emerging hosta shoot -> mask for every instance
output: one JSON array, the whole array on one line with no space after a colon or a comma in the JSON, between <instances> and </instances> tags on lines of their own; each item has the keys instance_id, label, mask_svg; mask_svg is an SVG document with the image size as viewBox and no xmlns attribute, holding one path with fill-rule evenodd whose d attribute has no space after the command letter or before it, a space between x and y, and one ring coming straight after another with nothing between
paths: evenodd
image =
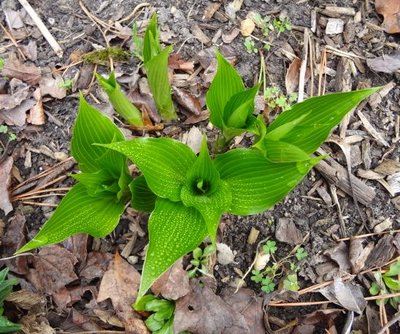
<instances>
[{"instance_id":1,"label":"emerging hosta shoot","mask_svg":"<svg viewBox=\"0 0 400 334\"><path fill-rule=\"evenodd\" d=\"M173 120L177 118L176 112L174 106L171 96L171 90L168 72L168 60L169 54L172 50L172 46L161 49L159 37L159 32L157 26L157 17L154 13L146 30L143 45L143 58L148 80L149 86L159 112L163 120Z\"/></svg>"},{"instance_id":2,"label":"emerging hosta shoot","mask_svg":"<svg viewBox=\"0 0 400 334\"><path fill-rule=\"evenodd\" d=\"M142 118L141 113L136 106L132 104L124 93L116 80L114 71L112 71L108 79L104 78L104 77L97 73L96 72L96 77L99 83L103 89L107 94L110 102L117 113L123 117L129 124L138 127L143 126L143 122Z\"/></svg>"},{"instance_id":3,"label":"emerging hosta shoot","mask_svg":"<svg viewBox=\"0 0 400 334\"><path fill-rule=\"evenodd\" d=\"M76 183L63 199L51 217L34 238L20 249L17 253L28 251L43 246L60 242L72 235L80 233L87 233L96 237L102 237L112 232L117 224L124 209L125 204L130 198L128 185L131 180L127 167L127 159L119 153L93 144L98 143L106 144L125 139L122 133L109 119L87 103L81 94L79 113L73 131L73 136L71 144L72 155L79 164L81 173L71 175L80 182Z\"/></svg>"}]
</instances>

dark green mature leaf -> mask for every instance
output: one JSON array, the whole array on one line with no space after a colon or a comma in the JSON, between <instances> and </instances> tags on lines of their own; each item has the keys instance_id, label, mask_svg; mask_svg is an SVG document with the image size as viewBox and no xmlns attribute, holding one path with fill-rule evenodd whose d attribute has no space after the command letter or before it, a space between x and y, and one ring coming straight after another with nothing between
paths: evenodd
<instances>
[{"instance_id":1,"label":"dark green mature leaf","mask_svg":"<svg viewBox=\"0 0 400 334\"><path fill-rule=\"evenodd\" d=\"M142 297L155 281L159 277L172 265L181 257L196 248L207 235L206 225L200 213L194 208L189 208L185 206L180 202L172 202L166 199L158 198L156 202L156 206L150 217L148 224L149 232L149 244L142 274L140 289L138 295L138 301Z\"/></svg>"},{"instance_id":2,"label":"dark green mature leaf","mask_svg":"<svg viewBox=\"0 0 400 334\"><path fill-rule=\"evenodd\" d=\"M120 189L116 180L112 177L110 175L106 170L100 170L93 173L86 173L72 174L71 176L85 186L90 197L91 196L96 196L104 192L118 193Z\"/></svg>"},{"instance_id":3,"label":"dark green mature leaf","mask_svg":"<svg viewBox=\"0 0 400 334\"><path fill-rule=\"evenodd\" d=\"M180 201L180 192L188 171L197 158L191 149L178 141L167 138L138 138L128 141L113 143L105 146L125 155L136 164L144 176L149 187L153 193L160 197L169 199L172 201Z\"/></svg>"},{"instance_id":4,"label":"dark green mature leaf","mask_svg":"<svg viewBox=\"0 0 400 334\"><path fill-rule=\"evenodd\" d=\"M232 203L229 212L238 215L246 215L259 213L269 208L282 199L291 190L297 185L315 164L323 158L321 157L294 163L274 163L265 158L262 152L256 149L235 149L217 156L214 161L216 167L220 173L220 177L229 185L232 195Z\"/></svg>"},{"instance_id":5,"label":"dark green mature leaf","mask_svg":"<svg viewBox=\"0 0 400 334\"><path fill-rule=\"evenodd\" d=\"M136 126L143 126L143 122L141 113L137 107L132 104L124 93L116 80L114 71L112 71L108 79L104 78L104 77L97 73L96 72L96 77L101 86L107 94L112 105L116 112L120 115L130 124Z\"/></svg>"},{"instance_id":6,"label":"dark green mature leaf","mask_svg":"<svg viewBox=\"0 0 400 334\"><path fill-rule=\"evenodd\" d=\"M284 126L288 127L289 122L297 122L299 118L303 118L289 131L285 128L286 135L279 136L279 140L296 146L308 154L313 153L326 139L332 130L350 110L357 106L359 102L381 88L371 88L352 92L337 93L316 97L309 98L303 102L296 104L290 109L280 114L272 124L268 128L267 134Z\"/></svg>"},{"instance_id":7,"label":"dark green mature leaf","mask_svg":"<svg viewBox=\"0 0 400 334\"><path fill-rule=\"evenodd\" d=\"M147 184L145 177L142 175L133 180L129 185L131 192L132 196L131 200L131 204L132 208L142 212L150 212L154 209L157 196L151 191Z\"/></svg>"},{"instance_id":8,"label":"dark green mature leaf","mask_svg":"<svg viewBox=\"0 0 400 334\"><path fill-rule=\"evenodd\" d=\"M122 133L111 120L86 102L86 101L81 93L79 111L73 130L73 137L71 143L71 149L73 157L78 161L81 172L94 173L102 169L107 169L115 178L119 178L122 169L126 167L126 158L122 155L116 152L111 151L104 147L93 145L94 143L107 144L116 141L123 141L125 139Z\"/></svg>"},{"instance_id":9,"label":"dark green mature leaf","mask_svg":"<svg viewBox=\"0 0 400 334\"><path fill-rule=\"evenodd\" d=\"M230 99L236 94L245 90L245 88L241 78L232 65L217 51L217 61L218 65L217 72L211 84L206 96L206 103L210 113L210 121L216 126L221 129L223 128L224 120L224 109Z\"/></svg>"},{"instance_id":10,"label":"dark green mature leaf","mask_svg":"<svg viewBox=\"0 0 400 334\"><path fill-rule=\"evenodd\" d=\"M168 69L168 60L169 54L172 50L172 45L163 49L160 53L153 57L149 60L145 62L145 66L149 85L152 94L156 105L159 112L163 120L172 120L177 118L176 112L173 103L171 96L171 88L169 80Z\"/></svg>"},{"instance_id":11,"label":"dark green mature leaf","mask_svg":"<svg viewBox=\"0 0 400 334\"><path fill-rule=\"evenodd\" d=\"M115 194L108 195L105 193L100 197L91 197L83 184L75 184L60 203L54 213L34 238L16 252L17 254L31 250L40 247L60 242L72 235L82 233L86 233L95 237L102 237L110 233L116 226L124 209L124 202L116 202L116 198Z\"/></svg>"}]
</instances>

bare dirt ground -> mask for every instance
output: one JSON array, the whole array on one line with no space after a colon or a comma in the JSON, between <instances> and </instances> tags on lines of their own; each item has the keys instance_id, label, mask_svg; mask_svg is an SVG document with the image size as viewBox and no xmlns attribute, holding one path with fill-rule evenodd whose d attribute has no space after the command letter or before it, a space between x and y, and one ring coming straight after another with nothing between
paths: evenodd
<instances>
[{"instance_id":1,"label":"bare dirt ground","mask_svg":"<svg viewBox=\"0 0 400 334\"><path fill-rule=\"evenodd\" d=\"M224 216L219 229L219 252L209 259L208 274L189 283L185 272L190 260L189 256L177 265L176 282L165 281L160 293L166 298L177 300L174 326L177 333L184 330L194 333L351 333L398 333L400 282L385 286L377 273L386 271L398 260L400 249L399 219L400 199L399 125L400 7L397 1L318 0L312 1L208 1L202 0L141 2L134 0L75 0L28 1L60 47L58 55L18 0L1 0L0 58L2 67L0 82L0 216L1 258L9 257L36 234L73 182L68 175L76 169L70 157L71 129L77 113L78 95L80 90L98 108L112 117L112 109L93 77L95 72L106 73L113 67L124 89L133 100L143 92L143 74L135 57L90 62L84 56L95 50L116 47L132 52L132 23L137 23L142 34L152 12L157 11L163 44L174 44L174 56L170 63L173 91L179 118L148 135L198 140L197 133L206 132L211 139L216 133L209 124L205 103L205 94L215 71L214 49L219 48L235 65L249 87L259 79L261 54L265 59L268 87L277 87L283 95L294 93L306 97L377 86L384 88L353 111L322 148L331 156L315 168L282 202L263 214L244 217ZM76 236L59 245L45 248L26 256L1 261L20 282L5 302L5 313L11 320L23 324L23 333L147 333L143 322L148 315L135 313L131 308L139 281L147 239L146 216L127 210L113 234L101 240L85 236ZM261 288L266 285L251 279L255 259L267 240L276 241L277 251L265 265L279 264L272 293ZM263 98L261 90L256 109L271 121L282 109L272 104L280 97ZM247 26L256 13L267 19L265 25ZM291 273L297 278L295 291L287 291L286 280ZM308 253L304 259L297 260L294 255L300 246ZM291 24L280 32L274 21L284 22L285 17ZM375 297L369 291L373 281L381 288ZM127 138L144 134L124 128ZM247 137L234 141L236 146L246 146Z\"/></svg>"}]
</instances>

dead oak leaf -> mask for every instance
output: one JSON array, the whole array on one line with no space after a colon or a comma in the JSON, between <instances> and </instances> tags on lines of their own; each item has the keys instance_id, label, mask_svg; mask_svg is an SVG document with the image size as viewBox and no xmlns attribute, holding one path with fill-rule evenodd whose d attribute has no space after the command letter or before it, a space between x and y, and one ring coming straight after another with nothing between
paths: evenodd
<instances>
[{"instance_id":1,"label":"dead oak leaf","mask_svg":"<svg viewBox=\"0 0 400 334\"><path fill-rule=\"evenodd\" d=\"M2 76L5 76L11 78L16 78L21 80L31 85L35 85L38 84L41 78L41 69L32 64L27 64L20 62L15 54L11 53L5 64L3 68L0 72Z\"/></svg>"},{"instance_id":2,"label":"dead oak leaf","mask_svg":"<svg viewBox=\"0 0 400 334\"><path fill-rule=\"evenodd\" d=\"M377 13L381 14L384 18L383 27L387 33L400 33L400 2L397 0L375 0L375 5Z\"/></svg>"},{"instance_id":3,"label":"dead oak leaf","mask_svg":"<svg viewBox=\"0 0 400 334\"><path fill-rule=\"evenodd\" d=\"M4 211L5 215L6 215L11 211L13 210L13 207L11 203L8 188L10 186L11 178L11 171L13 164L13 159L11 156L0 162L0 193L2 194L0 197L0 209Z\"/></svg>"},{"instance_id":4,"label":"dead oak leaf","mask_svg":"<svg viewBox=\"0 0 400 334\"><path fill-rule=\"evenodd\" d=\"M33 267L26 276L28 280L32 283L37 290L48 294L52 294L72 282L78 279L78 278L74 271L74 267L77 261L76 257L69 251L64 248L57 245L53 245L40 250L37 257L36 255L32 260L32 265Z\"/></svg>"},{"instance_id":5,"label":"dead oak leaf","mask_svg":"<svg viewBox=\"0 0 400 334\"><path fill-rule=\"evenodd\" d=\"M227 334L241 334L250 333L251 331L242 314L236 311L220 297L215 294L208 286L201 286L197 280L192 280L191 285L191 292L181 299L177 300L176 304L174 320L174 332L177 333L186 330L193 333L202 334L216 333Z\"/></svg>"},{"instance_id":6,"label":"dead oak leaf","mask_svg":"<svg viewBox=\"0 0 400 334\"><path fill-rule=\"evenodd\" d=\"M140 282L140 275L136 269L122 258L117 252L104 275L100 285L97 302L103 301L109 298L111 301L118 317L124 324L126 333L135 333L139 334L148 332L147 328L144 323L132 309L131 305L135 302Z\"/></svg>"}]
</instances>

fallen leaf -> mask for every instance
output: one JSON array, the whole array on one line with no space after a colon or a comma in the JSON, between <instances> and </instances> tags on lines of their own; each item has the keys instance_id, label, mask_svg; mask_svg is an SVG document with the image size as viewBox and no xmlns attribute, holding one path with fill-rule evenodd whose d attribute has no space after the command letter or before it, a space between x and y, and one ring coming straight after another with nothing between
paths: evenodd
<instances>
[{"instance_id":1,"label":"fallen leaf","mask_svg":"<svg viewBox=\"0 0 400 334\"><path fill-rule=\"evenodd\" d=\"M36 103L30 111L27 120L28 123L35 125L41 125L45 124L45 115L42 100L41 88L37 88L34 93L33 95L36 101Z\"/></svg>"},{"instance_id":2,"label":"fallen leaf","mask_svg":"<svg viewBox=\"0 0 400 334\"><path fill-rule=\"evenodd\" d=\"M388 73L390 74L395 72L400 69L400 54L398 53L394 55L384 55L379 57L367 59L367 64L370 69L377 72Z\"/></svg>"},{"instance_id":3,"label":"fallen leaf","mask_svg":"<svg viewBox=\"0 0 400 334\"><path fill-rule=\"evenodd\" d=\"M189 93L182 89L173 86L173 96L175 101L184 108L192 114L196 115L200 115L202 108L200 103L198 99Z\"/></svg>"},{"instance_id":4,"label":"fallen leaf","mask_svg":"<svg viewBox=\"0 0 400 334\"><path fill-rule=\"evenodd\" d=\"M70 283L78 279L78 278L74 271L74 266L77 262L77 260L71 252L60 246L56 245L52 245L44 248L39 251L38 255L31 259L31 268L26 276L27 278L37 290L44 293L51 294L64 287Z\"/></svg>"},{"instance_id":5,"label":"fallen leaf","mask_svg":"<svg viewBox=\"0 0 400 334\"><path fill-rule=\"evenodd\" d=\"M217 261L222 265L227 265L233 262L234 262L235 255L229 246L223 243L218 243L216 244L217 248Z\"/></svg>"},{"instance_id":6,"label":"fallen leaf","mask_svg":"<svg viewBox=\"0 0 400 334\"><path fill-rule=\"evenodd\" d=\"M26 334L56 334L56 330L49 326L47 319L43 319L42 313L35 314L31 314L29 313L21 318L19 321L20 324L23 325L22 332Z\"/></svg>"},{"instance_id":7,"label":"fallen leaf","mask_svg":"<svg viewBox=\"0 0 400 334\"><path fill-rule=\"evenodd\" d=\"M12 170L14 159L10 156L5 159L1 159L0 164L0 193L2 194L0 197L0 209L4 211L5 215L6 215L13 210L13 206L12 206L10 197L8 189L11 183L11 168Z\"/></svg>"},{"instance_id":8,"label":"fallen leaf","mask_svg":"<svg viewBox=\"0 0 400 334\"><path fill-rule=\"evenodd\" d=\"M182 260L178 261L154 283L151 289L155 295L162 295L165 299L176 300L184 296L190 292L189 279L187 272L183 269Z\"/></svg>"},{"instance_id":9,"label":"fallen leaf","mask_svg":"<svg viewBox=\"0 0 400 334\"><path fill-rule=\"evenodd\" d=\"M241 288L235 294L235 289L229 288L223 290L221 294L222 299L229 305L233 308L233 310L239 313L243 316L246 323L252 334L264 334L265 330L263 318L264 318L264 314L262 306L263 304L263 299L257 296L253 290L245 288Z\"/></svg>"},{"instance_id":10,"label":"fallen leaf","mask_svg":"<svg viewBox=\"0 0 400 334\"><path fill-rule=\"evenodd\" d=\"M25 310L29 310L40 303L43 306L47 305L46 304L46 300L45 296L37 294L33 292L29 291L23 289L18 291L12 292L5 298L6 301L12 303L16 306Z\"/></svg>"},{"instance_id":11,"label":"fallen leaf","mask_svg":"<svg viewBox=\"0 0 400 334\"><path fill-rule=\"evenodd\" d=\"M5 18L8 26L11 30L23 28L24 26L23 20L22 20L20 11L16 11L11 9L5 8L4 11Z\"/></svg>"},{"instance_id":12,"label":"fallen leaf","mask_svg":"<svg viewBox=\"0 0 400 334\"><path fill-rule=\"evenodd\" d=\"M111 312L99 309L94 309L93 311L98 318L105 323L114 326L122 328L124 327L123 323L114 315Z\"/></svg>"},{"instance_id":13,"label":"fallen leaf","mask_svg":"<svg viewBox=\"0 0 400 334\"><path fill-rule=\"evenodd\" d=\"M345 242L341 241L338 245L332 248L325 251L324 254L337 263L340 269L340 271L349 273L351 270L351 264L349 260L349 255L348 257L349 252L348 248Z\"/></svg>"},{"instance_id":14,"label":"fallen leaf","mask_svg":"<svg viewBox=\"0 0 400 334\"><path fill-rule=\"evenodd\" d=\"M400 162L396 161L397 160L386 159L384 161L377 166L374 170L376 172L387 176L398 173L400 172Z\"/></svg>"},{"instance_id":15,"label":"fallen leaf","mask_svg":"<svg viewBox=\"0 0 400 334\"><path fill-rule=\"evenodd\" d=\"M90 281L99 278L103 277L104 273L107 269L111 260L112 260L112 256L110 253L98 252L95 251L88 254L85 266L82 269L79 274L79 276L84 278Z\"/></svg>"},{"instance_id":16,"label":"fallen leaf","mask_svg":"<svg viewBox=\"0 0 400 334\"><path fill-rule=\"evenodd\" d=\"M289 244L290 245L297 245L302 243L303 239L300 231L296 226L292 220L285 218L279 218L275 233L275 237L278 241Z\"/></svg>"},{"instance_id":17,"label":"fallen leaf","mask_svg":"<svg viewBox=\"0 0 400 334\"><path fill-rule=\"evenodd\" d=\"M387 262L391 260L396 250L394 244L394 237L391 235L384 235L377 243L373 250L371 252L366 261L365 270L373 267L380 267L384 266Z\"/></svg>"},{"instance_id":18,"label":"fallen leaf","mask_svg":"<svg viewBox=\"0 0 400 334\"><path fill-rule=\"evenodd\" d=\"M66 90L62 87L63 81L64 83L63 78L59 75L55 75L55 78L49 75L42 77L39 83L41 92L42 92L42 96L50 95L51 96L55 98L60 99L64 98L67 94L66 95Z\"/></svg>"},{"instance_id":19,"label":"fallen leaf","mask_svg":"<svg viewBox=\"0 0 400 334\"><path fill-rule=\"evenodd\" d=\"M0 123L6 122L5 123L10 126L11 126L15 125L21 127L25 125L27 116L26 113L28 111L33 107L35 106L36 102L34 99L28 99L26 100L25 100L19 105L12 109L1 111L0 112Z\"/></svg>"},{"instance_id":20,"label":"fallen leaf","mask_svg":"<svg viewBox=\"0 0 400 334\"><path fill-rule=\"evenodd\" d=\"M300 73L301 59L297 57L290 63L285 78L285 85L288 96L289 95L295 92L296 92L298 86Z\"/></svg>"},{"instance_id":21,"label":"fallen leaf","mask_svg":"<svg viewBox=\"0 0 400 334\"><path fill-rule=\"evenodd\" d=\"M171 69L184 71L190 74L194 72L194 62L192 61L186 61L182 59L180 54L178 53L174 53L169 56L168 63L168 67Z\"/></svg>"},{"instance_id":22,"label":"fallen leaf","mask_svg":"<svg viewBox=\"0 0 400 334\"><path fill-rule=\"evenodd\" d=\"M62 245L74 255L80 265L80 267L82 267L86 264L87 256L88 256L87 251L87 247L88 235L86 234L79 234L70 237L67 239L63 241Z\"/></svg>"},{"instance_id":23,"label":"fallen leaf","mask_svg":"<svg viewBox=\"0 0 400 334\"><path fill-rule=\"evenodd\" d=\"M161 119L157 111L157 108L152 97L151 97L150 93L146 93L142 92L140 94L136 91L130 91L127 95L130 101L134 104L140 108L144 107L146 110L151 119L156 123L162 122L161 121Z\"/></svg>"},{"instance_id":24,"label":"fallen leaf","mask_svg":"<svg viewBox=\"0 0 400 334\"><path fill-rule=\"evenodd\" d=\"M357 239L359 238L355 239L351 239L350 241L349 250L349 260L351 264L351 273L354 274L358 274L365 266L365 262L368 257L374 246L373 242L369 242L364 248L363 243L363 239Z\"/></svg>"},{"instance_id":25,"label":"fallen leaf","mask_svg":"<svg viewBox=\"0 0 400 334\"><path fill-rule=\"evenodd\" d=\"M337 304L347 309L347 310L362 314L367 304L367 302L364 297L360 286L349 282L343 282L340 278L336 278L333 285L320 289L319 292L326 298L333 303Z\"/></svg>"},{"instance_id":26,"label":"fallen leaf","mask_svg":"<svg viewBox=\"0 0 400 334\"><path fill-rule=\"evenodd\" d=\"M343 309L321 309L323 310L318 310L307 315L297 320L297 325L291 334L305 334L318 332L331 333L336 333L330 330L329 331L330 326L334 325L334 321L336 317L343 313Z\"/></svg>"},{"instance_id":27,"label":"fallen leaf","mask_svg":"<svg viewBox=\"0 0 400 334\"><path fill-rule=\"evenodd\" d=\"M223 334L240 334L251 333L250 329L247 324L243 315L236 311L220 297L216 295L209 287L200 285L198 280L191 280L191 292L182 298L176 301L174 321L174 332L178 333L185 330L193 333L200 334L220 333Z\"/></svg>"},{"instance_id":28,"label":"fallen leaf","mask_svg":"<svg viewBox=\"0 0 400 334\"><path fill-rule=\"evenodd\" d=\"M0 109L4 109L8 110L14 108L19 105L31 95L29 89L30 88L27 84L22 81L14 78L10 80L10 94L0 94Z\"/></svg>"},{"instance_id":29,"label":"fallen leaf","mask_svg":"<svg viewBox=\"0 0 400 334\"><path fill-rule=\"evenodd\" d=\"M255 23L249 18L247 18L242 21L241 22L240 31L242 35L242 36L246 37L251 35L255 28Z\"/></svg>"},{"instance_id":30,"label":"fallen leaf","mask_svg":"<svg viewBox=\"0 0 400 334\"><path fill-rule=\"evenodd\" d=\"M183 133L181 141L185 144L190 147L195 154L199 154L203 137L203 133L200 131L198 127L194 126L193 127L192 126L188 132Z\"/></svg>"},{"instance_id":31,"label":"fallen leaf","mask_svg":"<svg viewBox=\"0 0 400 334\"><path fill-rule=\"evenodd\" d=\"M236 13L240 10L244 0L233 0L225 6L225 12L228 17L233 21L234 21L236 17Z\"/></svg>"},{"instance_id":32,"label":"fallen leaf","mask_svg":"<svg viewBox=\"0 0 400 334\"><path fill-rule=\"evenodd\" d=\"M101 282L97 299L97 303L110 298L117 316L124 324L126 333L140 334L141 333L149 333L144 323L132 309L131 305L135 302L140 282L140 275L136 269L122 258L118 253L116 253L103 277Z\"/></svg>"},{"instance_id":33,"label":"fallen leaf","mask_svg":"<svg viewBox=\"0 0 400 334\"><path fill-rule=\"evenodd\" d=\"M37 59L37 45L35 40L30 40L28 44L26 45L20 45L20 48L23 53L28 59L32 61L36 61Z\"/></svg>"},{"instance_id":34,"label":"fallen leaf","mask_svg":"<svg viewBox=\"0 0 400 334\"><path fill-rule=\"evenodd\" d=\"M6 76L10 78L16 78L21 80L31 85L35 85L38 84L41 78L41 69L32 64L27 64L20 62L16 55L14 53L10 53L9 58L7 59L3 68L0 72L2 76Z\"/></svg>"},{"instance_id":35,"label":"fallen leaf","mask_svg":"<svg viewBox=\"0 0 400 334\"><path fill-rule=\"evenodd\" d=\"M104 329L96 323L93 319L93 317L90 317L79 312L74 308L72 310L72 323L78 326L85 331L88 331L94 333L100 332Z\"/></svg>"},{"instance_id":36,"label":"fallen leaf","mask_svg":"<svg viewBox=\"0 0 400 334\"><path fill-rule=\"evenodd\" d=\"M386 32L391 34L396 33L400 33L400 2L397 0L375 0L375 6L377 13L383 15L384 20L382 25Z\"/></svg>"},{"instance_id":37,"label":"fallen leaf","mask_svg":"<svg viewBox=\"0 0 400 334\"><path fill-rule=\"evenodd\" d=\"M382 134L377 131L363 114L359 109L357 112L357 113L364 127L367 131L369 133L380 143L384 146L388 147L389 146L390 146L386 140L384 138Z\"/></svg>"}]
</instances>

